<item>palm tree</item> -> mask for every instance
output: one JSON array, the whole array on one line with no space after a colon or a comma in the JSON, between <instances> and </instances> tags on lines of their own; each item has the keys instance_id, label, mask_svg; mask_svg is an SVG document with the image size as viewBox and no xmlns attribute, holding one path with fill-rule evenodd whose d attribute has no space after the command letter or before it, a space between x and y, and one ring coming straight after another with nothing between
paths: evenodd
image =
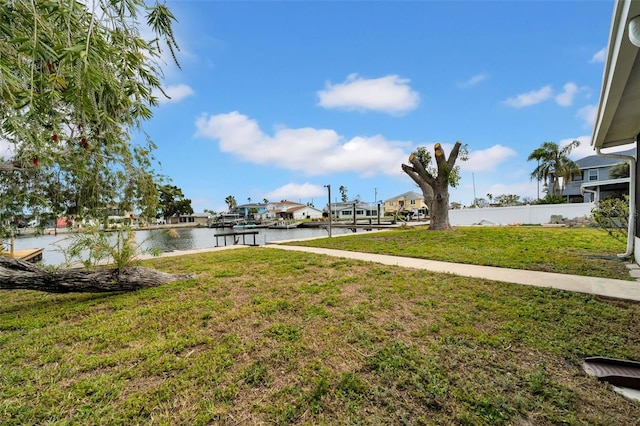
<instances>
[{"instance_id":1,"label":"palm tree","mask_svg":"<svg viewBox=\"0 0 640 426\"><path fill-rule=\"evenodd\" d=\"M347 189L346 187L341 185L339 188L339 191L341 195L341 198L342 202L347 202L348 198L347 197Z\"/></svg>"},{"instance_id":2,"label":"palm tree","mask_svg":"<svg viewBox=\"0 0 640 426\"><path fill-rule=\"evenodd\" d=\"M538 160L538 165L531 174L531 179L536 178L538 182L544 180L544 181L551 180L551 187L552 195L557 196L561 195L565 182L569 180L574 173L580 173L580 167L572 160L568 156L572 150L580 145L579 141L575 140L561 148L556 142L545 142L538 148L533 151L528 157L528 161L534 160ZM563 178L563 184L561 188L559 178Z\"/></svg>"},{"instance_id":3,"label":"palm tree","mask_svg":"<svg viewBox=\"0 0 640 426\"><path fill-rule=\"evenodd\" d=\"M235 197L232 195L230 195L225 198L225 202L228 206L229 210L231 210L238 205L237 204Z\"/></svg>"}]
</instances>

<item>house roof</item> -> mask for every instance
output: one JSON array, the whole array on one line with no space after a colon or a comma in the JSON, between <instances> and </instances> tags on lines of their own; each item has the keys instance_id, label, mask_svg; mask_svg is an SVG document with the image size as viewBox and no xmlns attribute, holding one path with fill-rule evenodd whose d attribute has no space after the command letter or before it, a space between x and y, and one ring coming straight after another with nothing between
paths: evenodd
<instances>
[{"instance_id":1,"label":"house roof","mask_svg":"<svg viewBox=\"0 0 640 426\"><path fill-rule=\"evenodd\" d=\"M402 199L413 200L423 199L423 195L420 194L414 191L409 191L391 198L385 201L385 202L394 201L398 199Z\"/></svg>"},{"instance_id":2,"label":"house roof","mask_svg":"<svg viewBox=\"0 0 640 426\"><path fill-rule=\"evenodd\" d=\"M211 217L211 214L204 212L195 212L191 214L174 214L170 217L204 217L208 218Z\"/></svg>"},{"instance_id":3,"label":"house roof","mask_svg":"<svg viewBox=\"0 0 640 426\"><path fill-rule=\"evenodd\" d=\"M320 210L312 206L304 205L300 206L296 206L289 209L286 211L292 213L297 211L305 209L309 209L314 210L320 213L322 213L322 210Z\"/></svg>"},{"instance_id":4,"label":"house roof","mask_svg":"<svg viewBox=\"0 0 640 426\"><path fill-rule=\"evenodd\" d=\"M304 204L294 202L286 200L281 200L283 201L275 202L269 202L268 206L304 206Z\"/></svg>"},{"instance_id":5,"label":"house roof","mask_svg":"<svg viewBox=\"0 0 640 426\"><path fill-rule=\"evenodd\" d=\"M628 22L633 18L640 15L640 1L621 0L614 3L612 22L608 45L602 85L592 138L592 145L598 148L605 148L614 147L634 142L640 130L640 71L640 60L639 49L630 42L628 35Z\"/></svg>"},{"instance_id":6,"label":"house roof","mask_svg":"<svg viewBox=\"0 0 640 426\"><path fill-rule=\"evenodd\" d=\"M247 203L245 204L244 204L236 206L236 208L253 208L251 207L258 208L263 208L267 205L263 203Z\"/></svg>"},{"instance_id":7,"label":"house roof","mask_svg":"<svg viewBox=\"0 0 640 426\"><path fill-rule=\"evenodd\" d=\"M623 160L616 158L605 157L596 155L591 155L593 156L588 156L575 161L581 169L586 169L610 166L618 163ZM632 156L630 155L635 155L637 149L633 148L628 150L616 152L618 154Z\"/></svg>"}]
</instances>

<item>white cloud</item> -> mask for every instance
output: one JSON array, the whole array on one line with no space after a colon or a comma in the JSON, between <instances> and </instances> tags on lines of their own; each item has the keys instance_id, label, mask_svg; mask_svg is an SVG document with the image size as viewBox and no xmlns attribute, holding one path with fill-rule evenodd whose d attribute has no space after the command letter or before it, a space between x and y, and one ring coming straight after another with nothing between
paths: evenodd
<instances>
[{"instance_id":1,"label":"white cloud","mask_svg":"<svg viewBox=\"0 0 640 426\"><path fill-rule=\"evenodd\" d=\"M607 49L606 47L600 50L593 55L590 61L592 63L604 63L606 59Z\"/></svg>"},{"instance_id":2,"label":"white cloud","mask_svg":"<svg viewBox=\"0 0 640 426\"><path fill-rule=\"evenodd\" d=\"M179 102L184 99L195 94L193 90L190 86L183 84L176 85L168 86L164 89L165 93L171 98L167 98L160 90L154 90L153 95L157 97L159 104L175 103Z\"/></svg>"},{"instance_id":3,"label":"white cloud","mask_svg":"<svg viewBox=\"0 0 640 426\"><path fill-rule=\"evenodd\" d=\"M327 190L324 186L312 184L308 182L303 184L289 183L266 194L265 197L270 200L292 200L307 199L317 197L326 196Z\"/></svg>"},{"instance_id":4,"label":"white cloud","mask_svg":"<svg viewBox=\"0 0 640 426\"><path fill-rule=\"evenodd\" d=\"M463 82L458 83L458 87L461 88L468 88L474 86L487 79L488 75L485 73L481 74L478 74L473 76L467 80Z\"/></svg>"},{"instance_id":5,"label":"white cloud","mask_svg":"<svg viewBox=\"0 0 640 426\"><path fill-rule=\"evenodd\" d=\"M560 93L561 94L556 95L555 99L558 105L563 106L572 106L574 96L580 91L578 87L574 82L570 82L563 85L564 92Z\"/></svg>"},{"instance_id":6,"label":"white cloud","mask_svg":"<svg viewBox=\"0 0 640 426\"><path fill-rule=\"evenodd\" d=\"M588 105L578 110L577 117L585 121L585 125L589 127L594 127L597 111L597 107L594 105Z\"/></svg>"},{"instance_id":7,"label":"white cloud","mask_svg":"<svg viewBox=\"0 0 640 426\"><path fill-rule=\"evenodd\" d=\"M411 149L411 144L407 142L390 141L379 135L368 137L359 136L346 140L331 129L300 128L292 129L284 127L276 129L273 135L268 135L263 132L256 121L236 111L231 113L209 116L205 114L196 120L196 136L217 140L221 151L233 154L241 160L256 164L265 164L314 176L323 175L339 172L355 172L366 178L377 174L397 175L402 162L406 160Z\"/></svg>"},{"instance_id":8,"label":"white cloud","mask_svg":"<svg viewBox=\"0 0 640 426\"><path fill-rule=\"evenodd\" d=\"M569 157L575 160L596 154L595 151L591 145L591 135L584 135L572 138L561 139L558 143L562 148L577 139L580 143L579 147L573 149L570 154Z\"/></svg>"},{"instance_id":9,"label":"white cloud","mask_svg":"<svg viewBox=\"0 0 640 426\"><path fill-rule=\"evenodd\" d=\"M484 150L472 151L469 153L469 157L468 161L456 163L461 166L461 170L468 171L488 171L495 170L497 166L509 158L517 155L513 149L500 145L495 145Z\"/></svg>"},{"instance_id":10,"label":"white cloud","mask_svg":"<svg viewBox=\"0 0 640 426\"><path fill-rule=\"evenodd\" d=\"M325 89L317 92L319 99L318 105L328 109L335 108L350 110L372 110L392 114L401 114L416 108L419 102L419 94L409 86L410 80L401 78L396 74L374 79L367 79L360 77L356 74L350 74L344 83L332 84L328 82Z\"/></svg>"},{"instance_id":11,"label":"white cloud","mask_svg":"<svg viewBox=\"0 0 640 426\"><path fill-rule=\"evenodd\" d=\"M510 98L504 101L504 103L512 107L517 108L521 108L537 104L549 99L553 95L551 86L547 85L538 90L531 91L526 93L520 94L515 97Z\"/></svg>"}]
</instances>

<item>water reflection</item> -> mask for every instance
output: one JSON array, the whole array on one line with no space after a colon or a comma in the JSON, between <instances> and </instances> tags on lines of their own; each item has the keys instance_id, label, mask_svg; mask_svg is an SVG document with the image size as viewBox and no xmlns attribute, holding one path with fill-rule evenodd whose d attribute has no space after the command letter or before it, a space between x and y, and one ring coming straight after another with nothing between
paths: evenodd
<instances>
[{"instance_id":1,"label":"water reflection","mask_svg":"<svg viewBox=\"0 0 640 426\"><path fill-rule=\"evenodd\" d=\"M144 230L136 232L136 240L146 249L159 249L163 252L181 251L212 247L216 247L216 240L214 235L232 231L228 230L203 228L173 228L171 233L167 230ZM64 256L61 250L69 246L71 234L61 234L57 235L46 235L15 238L15 250L34 248L44 248L43 259L42 263L49 265L58 265L65 261ZM277 241L327 236L327 230L316 228L299 228L283 230L277 229L257 228L258 233L255 237L256 244L264 245L269 241ZM335 228L331 231L335 235L351 233L350 229ZM246 235L246 243L253 243L252 235ZM219 237L219 244L223 246L223 239ZM227 239L230 245L231 240Z\"/></svg>"}]
</instances>

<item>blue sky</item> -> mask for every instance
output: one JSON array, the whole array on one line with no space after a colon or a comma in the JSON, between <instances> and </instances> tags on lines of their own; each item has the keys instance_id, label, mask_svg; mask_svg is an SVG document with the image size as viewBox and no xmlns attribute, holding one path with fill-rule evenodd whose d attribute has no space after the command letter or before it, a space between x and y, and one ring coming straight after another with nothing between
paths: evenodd
<instances>
[{"instance_id":1,"label":"blue sky","mask_svg":"<svg viewBox=\"0 0 640 426\"><path fill-rule=\"evenodd\" d=\"M155 155L161 163L160 172L170 177L191 201L194 210L226 210L225 198L232 194L238 202L287 199L323 207L327 200L326 184L332 185L332 199L339 198L338 187L345 186L350 199L358 196L365 201L384 200L418 187L400 169L415 148L441 142L447 151L458 139L469 146L470 161L460 162L462 177L459 187L451 189L451 201L469 205L476 196L511 194L535 198L539 188L529 177L536 164L526 161L529 154L546 140L564 144L576 139L582 142L573 159L593 154L589 143L599 95L613 1L477 1L461 2L401 1L174 1L167 2L179 21L174 30L181 49L181 71L167 62L164 85L172 97L154 110L154 118L143 127L159 147Z\"/></svg>"}]
</instances>

